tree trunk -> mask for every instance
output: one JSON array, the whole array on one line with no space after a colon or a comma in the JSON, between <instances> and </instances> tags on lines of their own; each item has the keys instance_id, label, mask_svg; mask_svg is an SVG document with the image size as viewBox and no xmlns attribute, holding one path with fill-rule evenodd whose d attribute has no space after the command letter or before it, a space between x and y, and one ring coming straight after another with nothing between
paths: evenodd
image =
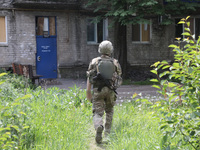
<instances>
[{"instance_id":1,"label":"tree trunk","mask_svg":"<svg viewBox=\"0 0 200 150\"><path fill-rule=\"evenodd\" d=\"M120 23L116 23L115 28L115 39L114 44L115 42L114 47L115 51L114 52L114 57L117 58L122 68L122 76L123 78L127 78L127 34L126 27L127 29L126 25L121 25Z\"/></svg>"}]
</instances>

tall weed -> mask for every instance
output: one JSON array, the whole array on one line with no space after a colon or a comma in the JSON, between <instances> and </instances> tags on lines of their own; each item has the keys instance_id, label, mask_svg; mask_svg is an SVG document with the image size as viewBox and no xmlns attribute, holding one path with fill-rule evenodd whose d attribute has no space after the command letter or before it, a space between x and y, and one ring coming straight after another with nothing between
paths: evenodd
<instances>
[{"instance_id":1,"label":"tall weed","mask_svg":"<svg viewBox=\"0 0 200 150\"><path fill-rule=\"evenodd\" d=\"M26 95L23 97L16 98L18 97L15 91L12 87L13 86L7 85L9 86L3 86L3 89L1 86L1 94L0 99L1 97L0 112L0 148L5 149L17 149L22 148L23 142L23 137L26 133L26 130L28 127L25 123L26 114L22 111L21 106L22 108L21 102L22 100L30 97L30 95ZM4 81L5 80L1 81L1 85L5 84ZM5 75L5 73L1 73L3 74L0 74L0 77L4 75ZM13 94L12 92L13 90Z\"/></svg>"},{"instance_id":2,"label":"tall weed","mask_svg":"<svg viewBox=\"0 0 200 150\"><path fill-rule=\"evenodd\" d=\"M1 100L0 107L0 149L46 149L87 149L89 141L88 135L90 135L90 131L88 127L91 123L91 119L92 115L90 110L92 105L86 101L85 95L85 91L80 89L75 86L68 90L62 90L55 87L47 89L42 88L38 87L34 89L29 86L25 87L21 86L17 86L19 81L19 85L24 82L28 85L28 81L20 78L21 79L12 80L19 77L16 76L8 75L0 79L2 80L0 88L1 89L0 96ZM15 81L17 82L10 82Z\"/></svg>"}]
</instances>

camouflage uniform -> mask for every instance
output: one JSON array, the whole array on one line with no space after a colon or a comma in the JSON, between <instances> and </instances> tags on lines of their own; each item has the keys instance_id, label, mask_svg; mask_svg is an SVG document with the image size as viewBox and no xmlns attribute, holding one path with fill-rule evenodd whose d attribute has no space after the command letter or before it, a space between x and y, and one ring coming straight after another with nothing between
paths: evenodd
<instances>
[{"instance_id":1,"label":"camouflage uniform","mask_svg":"<svg viewBox=\"0 0 200 150\"><path fill-rule=\"evenodd\" d=\"M113 115L113 106L115 105L116 97L117 97L115 92L106 86L105 86L100 90L102 91L98 91L98 87L93 82L92 77L95 75L96 71L96 66L98 62L101 58L107 58L109 59L110 57L106 55L102 55L101 57L94 58L90 63L87 73L87 75L91 84L93 84L93 95L92 99L93 107L93 121L95 129L100 126L103 126L103 118L104 110L106 113L105 132L105 134L110 133ZM113 75L112 82L113 83L111 83L114 88L116 88L121 85L122 80L121 77L121 69L120 65L116 59L113 59L113 62L115 66L115 71Z\"/></svg>"}]
</instances>

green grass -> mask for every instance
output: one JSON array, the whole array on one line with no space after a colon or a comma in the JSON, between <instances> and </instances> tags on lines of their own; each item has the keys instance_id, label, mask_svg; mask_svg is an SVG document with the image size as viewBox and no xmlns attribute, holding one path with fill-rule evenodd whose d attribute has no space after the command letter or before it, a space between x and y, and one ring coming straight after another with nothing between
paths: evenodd
<instances>
[{"instance_id":1,"label":"green grass","mask_svg":"<svg viewBox=\"0 0 200 150\"><path fill-rule=\"evenodd\" d=\"M37 149L41 150L46 149L56 149L60 150L69 149L73 150L74 149L88 149L88 136L90 135L90 131L88 127L91 123L92 119L92 115L85 103L80 103L80 107L75 105L78 105L75 100L80 99L84 91L79 91L81 90L75 88L70 91L62 90L55 88L51 88L45 91L41 89L33 93L32 92L33 96L29 105L31 109L26 113L30 114L33 119L29 122L31 133L34 137L31 147L31 149ZM79 95L76 95L78 91Z\"/></svg>"},{"instance_id":2,"label":"green grass","mask_svg":"<svg viewBox=\"0 0 200 150\"><path fill-rule=\"evenodd\" d=\"M162 133L159 129L159 119L154 118L153 114L151 113L156 111L152 109L145 104L137 103L134 101L116 105L114 114L112 130L107 144L97 145L94 141L95 134L92 119L92 105L86 99L85 90L82 90L75 86L68 90L63 90L55 87L47 89L39 87L33 89L26 87L13 85L12 79L5 80L5 83L0 85L0 96L1 100L0 107L0 135L1 136L6 138L0 138L0 149L10 149L31 150L91 150L95 149L122 150L148 150L161 149L160 145L162 137ZM17 80L13 79L13 80L16 85L18 78ZM192 149L187 147L186 149Z\"/></svg>"},{"instance_id":3,"label":"green grass","mask_svg":"<svg viewBox=\"0 0 200 150\"><path fill-rule=\"evenodd\" d=\"M151 110L147 108L142 108L138 107L132 103L124 103L123 105L119 105L115 107L114 123L113 124L112 133L110 136L111 139L109 144L108 149L112 149L114 150L121 149L132 150L130 149L139 150L151 150L159 148L160 139L161 137L161 133L158 127L159 120L157 120L150 114Z\"/></svg>"},{"instance_id":4,"label":"green grass","mask_svg":"<svg viewBox=\"0 0 200 150\"><path fill-rule=\"evenodd\" d=\"M14 88L17 86L10 82L10 78L4 83L0 85L1 90L0 95L1 100L0 107L0 138L1 135L6 138L0 140L0 149L33 149L42 150L47 149L52 150L56 149L61 150L72 149L70 150L79 149L88 149L89 137L91 135L90 130L87 126L91 126L92 118L91 104L86 100L85 94L85 90L80 89L75 86L69 90L62 90L56 87L47 89L46 90L39 87L33 90L28 87L26 88ZM19 98L24 96L22 95L28 95L24 98Z\"/></svg>"}]
</instances>

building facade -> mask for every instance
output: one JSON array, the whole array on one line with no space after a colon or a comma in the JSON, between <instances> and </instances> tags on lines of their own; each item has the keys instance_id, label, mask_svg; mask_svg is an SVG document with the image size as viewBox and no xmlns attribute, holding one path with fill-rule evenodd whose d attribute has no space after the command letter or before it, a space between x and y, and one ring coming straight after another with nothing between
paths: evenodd
<instances>
[{"instance_id":1,"label":"building facade","mask_svg":"<svg viewBox=\"0 0 200 150\"><path fill-rule=\"evenodd\" d=\"M28 64L33 65L37 74L41 74L46 78L65 78L69 77L78 78L85 78L85 72L91 59L98 56L98 44L103 40L107 39L114 43L116 37L115 34L115 27L109 27L110 19L105 19L97 23L93 22L94 14L85 8L85 4L80 0L4 0L0 2L0 67L5 68L11 67L12 63ZM159 25L158 18L156 17L150 20L152 24L128 25L127 28L127 56L130 72L139 68L148 67L158 60L164 60L173 61L173 53L168 47L168 45L174 42L175 37L178 33L175 24L165 26ZM114 47L116 52L118 47Z\"/></svg>"}]
</instances>

